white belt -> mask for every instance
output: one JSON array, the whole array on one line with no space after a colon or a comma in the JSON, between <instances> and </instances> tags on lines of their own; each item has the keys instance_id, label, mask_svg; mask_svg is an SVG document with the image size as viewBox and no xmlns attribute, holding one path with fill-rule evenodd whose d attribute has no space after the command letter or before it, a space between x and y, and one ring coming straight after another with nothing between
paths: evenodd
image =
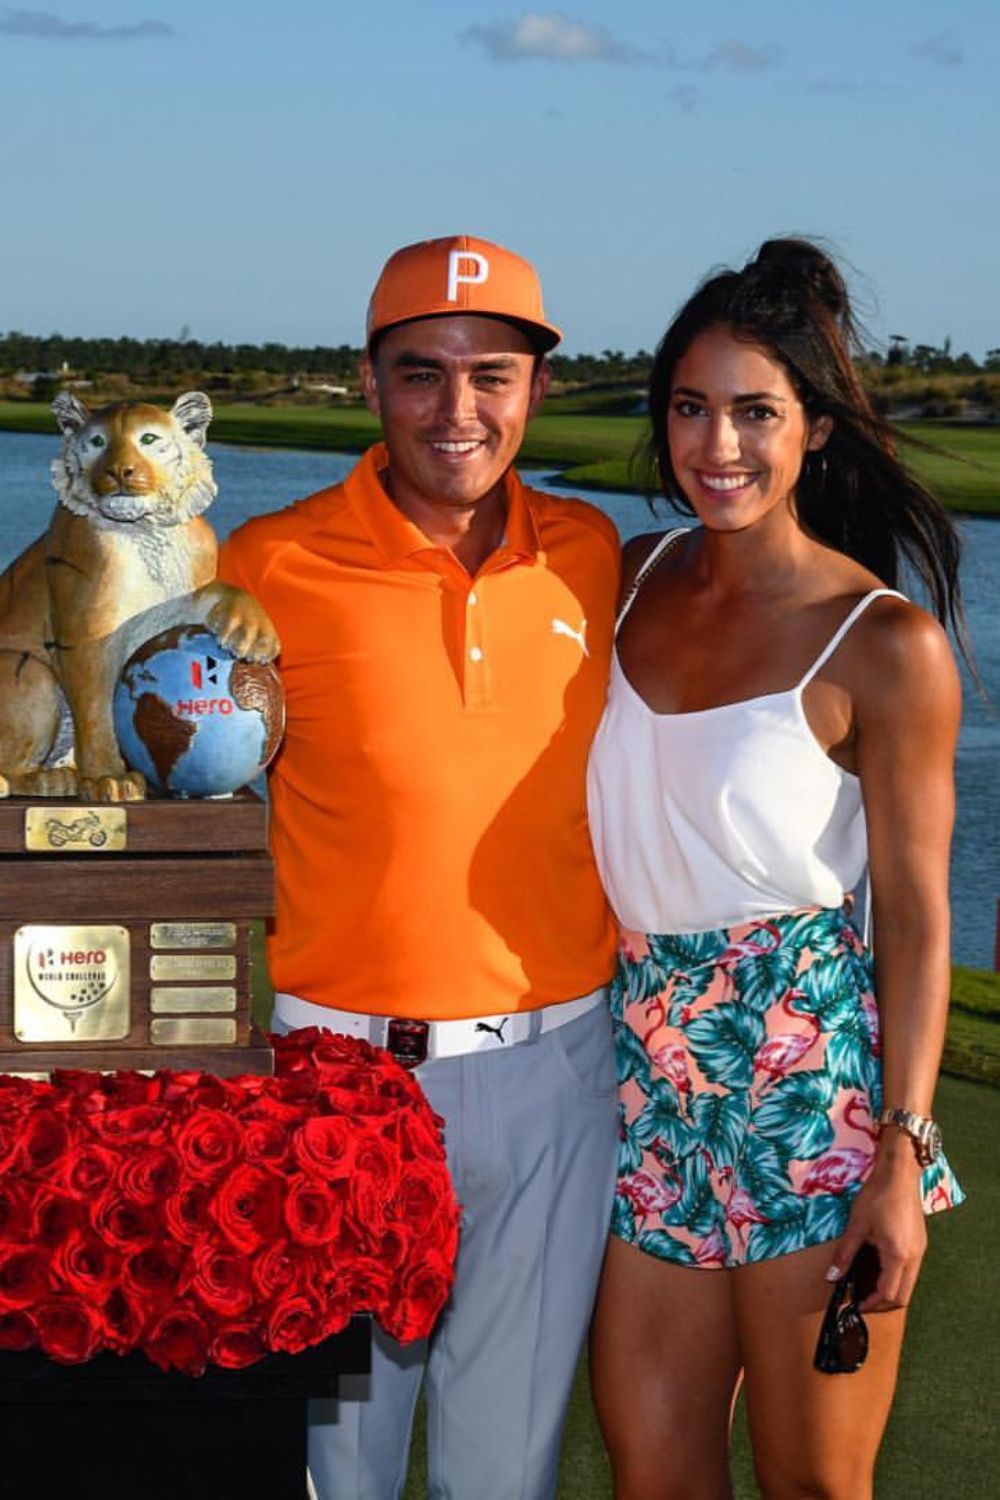
<instances>
[{"instance_id":1,"label":"white belt","mask_svg":"<svg viewBox=\"0 0 1000 1500\"><path fill-rule=\"evenodd\" d=\"M426 1024L426 1061L537 1041L539 1037L581 1017L608 1000L607 985L580 998L528 1011L463 1019L413 1023L422 1031ZM290 1029L318 1026L364 1040L395 1052L390 1029L405 1032L407 1021L393 1017L349 1011L319 1005L279 991L275 995L274 1018Z\"/></svg>"}]
</instances>

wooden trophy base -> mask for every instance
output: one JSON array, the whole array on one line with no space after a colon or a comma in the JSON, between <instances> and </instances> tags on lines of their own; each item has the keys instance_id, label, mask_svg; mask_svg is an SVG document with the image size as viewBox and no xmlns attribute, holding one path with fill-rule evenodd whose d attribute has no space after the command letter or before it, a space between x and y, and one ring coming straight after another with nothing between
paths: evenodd
<instances>
[{"instance_id":1,"label":"wooden trophy base","mask_svg":"<svg viewBox=\"0 0 1000 1500\"><path fill-rule=\"evenodd\" d=\"M26 798L0 800L0 1072L48 1073L56 1068L116 1069L196 1069L224 1076L273 1072L273 1054L251 1018L253 925L274 915L274 874L266 840L266 808L256 795L246 790L227 800L155 800L121 805L69 803Z\"/></svg>"}]
</instances>

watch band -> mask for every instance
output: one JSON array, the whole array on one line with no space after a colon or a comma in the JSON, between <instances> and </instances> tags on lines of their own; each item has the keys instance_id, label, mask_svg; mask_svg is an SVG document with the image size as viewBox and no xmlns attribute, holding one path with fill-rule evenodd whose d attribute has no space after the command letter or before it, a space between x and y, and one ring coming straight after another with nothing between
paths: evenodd
<instances>
[{"instance_id":1,"label":"watch band","mask_svg":"<svg viewBox=\"0 0 1000 1500\"><path fill-rule=\"evenodd\" d=\"M941 1152L941 1134L939 1126L933 1119L901 1108L883 1108L878 1117L877 1123L879 1127L893 1126L901 1130L911 1138L919 1166L924 1167L931 1165Z\"/></svg>"}]
</instances>

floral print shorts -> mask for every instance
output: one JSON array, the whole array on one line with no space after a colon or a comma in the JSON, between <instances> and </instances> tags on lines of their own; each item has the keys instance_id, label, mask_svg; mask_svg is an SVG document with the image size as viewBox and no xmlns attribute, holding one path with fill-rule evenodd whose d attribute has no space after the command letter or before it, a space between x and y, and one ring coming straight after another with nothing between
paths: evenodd
<instances>
[{"instance_id":1,"label":"floral print shorts","mask_svg":"<svg viewBox=\"0 0 1000 1500\"><path fill-rule=\"evenodd\" d=\"M684 1265L721 1269L759 1261L834 1239L844 1231L852 1202L873 1164L881 1097L879 1017L873 993L871 957L841 910L810 908L727 929L679 935L621 933L618 968L611 994L620 1098L620 1149L612 1231L653 1256ZM946 1161L941 1157L921 1175L925 1212L951 1207L964 1197Z\"/></svg>"}]
</instances>

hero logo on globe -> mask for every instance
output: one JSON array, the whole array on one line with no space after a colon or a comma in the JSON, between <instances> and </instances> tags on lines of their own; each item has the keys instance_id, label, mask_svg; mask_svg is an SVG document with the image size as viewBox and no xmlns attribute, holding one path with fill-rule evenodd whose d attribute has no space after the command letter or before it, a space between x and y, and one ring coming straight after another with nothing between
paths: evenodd
<instances>
[{"instance_id":1,"label":"hero logo on globe","mask_svg":"<svg viewBox=\"0 0 1000 1500\"><path fill-rule=\"evenodd\" d=\"M228 698L218 699L207 699L189 700L178 699L175 704L175 713L183 717L199 716L216 713L229 714L233 712L235 706L232 700Z\"/></svg>"}]
</instances>

